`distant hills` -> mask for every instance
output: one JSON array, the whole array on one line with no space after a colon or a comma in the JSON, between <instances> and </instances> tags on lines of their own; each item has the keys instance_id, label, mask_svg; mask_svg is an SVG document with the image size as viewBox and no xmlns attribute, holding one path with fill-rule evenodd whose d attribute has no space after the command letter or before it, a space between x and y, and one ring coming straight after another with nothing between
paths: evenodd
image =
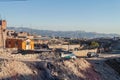
<instances>
[{"instance_id":1,"label":"distant hills","mask_svg":"<svg viewBox=\"0 0 120 80\"><path fill-rule=\"evenodd\" d=\"M92 32L78 31L59 31L45 30L34 29L30 28L22 27L7 27L8 29L18 31L16 32L21 32L22 31L31 33L40 35L45 36L53 36L57 37L58 36L63 37L76 38L94 38L107 37L120 37L120 35L118 34L108 34L100 33Z\"/></svg>"}]
</instances>

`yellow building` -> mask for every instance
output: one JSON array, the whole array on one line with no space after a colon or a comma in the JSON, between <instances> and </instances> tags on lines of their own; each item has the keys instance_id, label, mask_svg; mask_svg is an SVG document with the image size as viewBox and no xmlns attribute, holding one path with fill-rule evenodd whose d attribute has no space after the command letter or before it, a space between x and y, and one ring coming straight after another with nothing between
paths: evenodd
<instances>
[{"instance_id":1,"label":"yellow building","mask_svg":"<svg viewBox=\"0 0 120 80\"><path fill-rule=\"evenodd\" d=\"M10 38L12 39L6 39L6 48L16 48L20 50L34 50L34 41L30 39L23 39L25 40L21 39L14 39Z\"/></svg>"},{"instance_id":2,"label":"yellow building","mask_svg":"<svg viewBox=\"0 0 120 80\"><path fill-rule=\"evenodd\" d=\"M30 40L31 39L27 39L23 41L22 42L22 50L33 50L34 48L34 41Z\"/></svg>"}]
</instances>

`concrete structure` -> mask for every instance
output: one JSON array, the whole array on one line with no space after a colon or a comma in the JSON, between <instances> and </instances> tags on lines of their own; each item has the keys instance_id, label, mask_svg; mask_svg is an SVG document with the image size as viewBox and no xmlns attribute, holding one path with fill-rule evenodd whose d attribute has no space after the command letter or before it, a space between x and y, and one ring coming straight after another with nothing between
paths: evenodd
<instances>
[{"instance_id":1,"label":"concrete structure","mask_svg":"<svg viewBox=\"0 0 120 80\"><path fill-rule=\"evenodd\" d=\"M0 24L2 29L5 30L6 28L6 24L7 26L6 20L0 20Z\"/></svg>"},{"instance_id":2,"label":"concrete structure","mask_svg":"<svg viewBox=\"0 0 120 80\"><path fill-rule=\"evenodd\" d=\"M61 48L66 50L70 50L70 49L74 50L75 48L79 48L77 49L81 48L80 45L49 45L49 48L53 48L54 49L59 48L57 49Z\"/></svg>"},{"instance_id":3,"label":"concrete structure","mask_svg":"<svg viewBox=\"0 0 120 80\"><path fill-rule=\"evenodd\" d=\"M6 36L6 27L7 23L6 20L0 20L0 48L5 48L5 44Z\"/></svg>"}]
</instances>

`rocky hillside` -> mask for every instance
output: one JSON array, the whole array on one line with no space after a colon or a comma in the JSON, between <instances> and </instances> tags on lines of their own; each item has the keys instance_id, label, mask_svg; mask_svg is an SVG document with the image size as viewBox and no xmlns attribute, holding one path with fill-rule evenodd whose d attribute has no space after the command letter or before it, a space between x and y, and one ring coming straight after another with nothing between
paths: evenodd
<instances>
[{"instance_id":1,"label":"rocky hillside","mask_svg":"<svg viewBox=\"0 0 120 80\"><path fill-rule=\"evenodd\" d=\"M100 75L97 73L92 65L84 59L80 59L72 60L74 59L68 60L62 60L56 57L59 56L54 54L54 53L42 53L36 58L36 62L34 58L33 62L32 60L21 60L20 58L16 59L15 59L11 57L6 57L7 58L5 59L1 59L0 62L0 80L101 80ZM5 56L2 55L2 58L4 58ZM14 56L15 58L15 54L13 54ZM26 55L30 55L32 54L28 54ZM21 57L25 55L20 56Z\"/></svg>"},{"instance_id":2,"label":"rocky hillside","mask_svg":"<svg viewBox=\"0 0 120 80\"><path fill-rule=\"evenodd\" d=\"M11 60L7 61L9 60L1 60L0 63L1 63L0 66L1 71L0 72L0 79L4 80L8 79L9 80L101 80L99 74L95 72L93 67L85 60L84 59L80 59L78 60L74 60L59 62L52 62L54 63L48 62L23 62Z\"/></svg>"},{"instance_id":3,"label":"rocky hillside","mask_svg":"<svg viewBox=\"0 0 120 80\"><path fill-rule=\"evenodd\" d=\"M55 52L50 53L46 52L38 54L28 54L24 55L20 54L13 54L9 53L12 51L7 51L9 52L0 52L0 80L120 80L120 75L113 69L108 65L100 58L81 58L65 60L66 59L61 59L58 53L53 53ZM117 68L118 70L120 69L118 68ZM114 76L111 76L112 75Z\"/></svg>"}]
</instances>

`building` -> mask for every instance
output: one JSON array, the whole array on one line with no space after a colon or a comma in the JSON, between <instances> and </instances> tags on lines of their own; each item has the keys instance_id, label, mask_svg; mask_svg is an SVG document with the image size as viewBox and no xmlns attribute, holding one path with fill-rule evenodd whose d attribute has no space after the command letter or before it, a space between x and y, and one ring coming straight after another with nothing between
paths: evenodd
<instances>
[{"instance_id":1,"label":"building","mask_svg":"<svg viewBox=\"0 0 120 80\"><path fill-rule=\"evenodd\" d=\"M35 37L34 40L35 44L48 44L48 43L50 39L49 37Z\"/></svg>"},{"instance_id":2,"label":"building","mask_svg":"<svg viewBox=\"0 0 120 80\"><path fill-rule=\"evenodd\" d=\"M18 38L27 38L28 35L30 35L26 32L18 32L17 35Z\"/></svg>"},{"instance_id":3,"label":"building","mask_svg":"<svg viewBox=\"0 0 120 80\"><path fill-rule=\"evenodd\" d=\"M11 39L6 39L6 48L16 48L20 50L33 50L34 48L34 41L30 39L22 39L10 38Z\"/></svg>"},{"instance_id":4,"label":"building","mask_svg":"<svg viewBox=\"0 0 120 80\"><path fill-rule=\"evenodd\" d=\"M6 20L0 20L0 24L2 29L5 30L6 28L7 23Z\"/></svg>"},{"instance_id":5,"label":"building","mask_svg":"<svg viewBox=\"0 0 120 80\"><path fill-rule=\"evenodd\" d=\"M17 33L13 30L8 30L6 31L7 33L7 38L13 38L17 37Z\"/></svg>"},{"instance_id":6,"label":"building","mask_svg":"<svg viewBox=\"0 0 120 80\"><path fill-rule=\"evenodd\" d=\"M6 20L0 20L0 48L5 48L5 44L6 36L6 27L7 23Z\"/></svg>"}]
</instances>

